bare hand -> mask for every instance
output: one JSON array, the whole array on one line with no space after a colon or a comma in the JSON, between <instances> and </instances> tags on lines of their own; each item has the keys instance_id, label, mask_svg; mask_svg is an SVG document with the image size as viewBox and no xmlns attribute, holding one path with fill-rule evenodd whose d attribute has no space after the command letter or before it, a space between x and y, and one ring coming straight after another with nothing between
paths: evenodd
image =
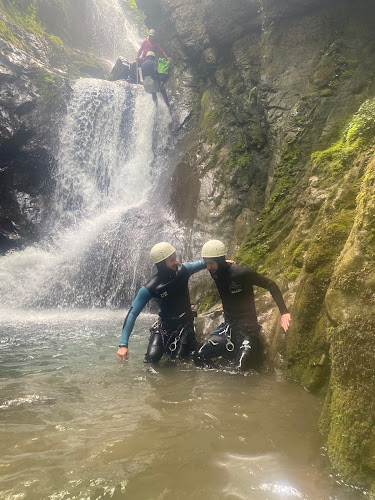
<instances>
[{"instance_id":1,"label":"bare hand","mask_svg":"<svg viewBox=\"0 0 375 500\"><path fill-rule=\"evenodd\" d=\"M234 265L236 265L236 262L232 260L226 260L227 263Z\"/></svg>"},{"instance_id":2,"label":"bare hand","mask_svg":"<svg viewBox=\"0 0 375 500\"><path fill-rule=\"evenodd\" d=\"M281 315L281 318L280 323L285 333L288 329L291 321L291 315L288 313Z\"/></svg>"},{"instance_id":3,"label":"bare hand","mask_svg":"<svg viewBox=\"0 0 375 500\"><path fill-rule=\"evenodd\" d=\"M119 347L118 351L117 352L117 357L119 360L126 361L129 359L129 354L128 347Z\"/></svg>"}]
</instances>

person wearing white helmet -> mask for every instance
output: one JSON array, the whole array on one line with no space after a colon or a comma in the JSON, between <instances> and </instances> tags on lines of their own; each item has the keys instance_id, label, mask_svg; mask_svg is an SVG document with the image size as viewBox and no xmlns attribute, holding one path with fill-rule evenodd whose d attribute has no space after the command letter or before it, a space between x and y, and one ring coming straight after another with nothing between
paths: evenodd
<instances>
[{"instance_id":1,"label":"person wearing white helmet","mask_svg":"<svg viewBox=\"0 0 375 500\"><path fill-rule=\"evenodd\" d=\"M152 247L150 254L152 262L156 265L157 272L139 291L125 319L117 353L118 360L127 360L129 356L128 342L137 317L151 298L156 299L160 308L158 322L150 328L151 335L144 362L158 362L164 353L169 353L171 359L186 357L195 350L196 344L193 315L191 308L188 286L188 281L191 275L206 268L204 259L191 263L178 264L175 248L169 243L161 242Z\"/></svg>"},{"instance_id":2,"label":"person wearing white helmet","mask_svg":"<svg viewBox=\"0 0 375 500\"><path fill-rule=\"evenodd\" d=\"M146 56L146 60L142 63L141 70L143 79L143 83L145 91L151 94L153 99L154 103L157 104L157 92L160 92L162 94L164 101L168 108L170 108L169 100L164 87L161 81L160 81L154 52L148 51Z\"/></svg>"},{"instance_id":3,"label":"person wearing white helmet","mask_svg":"<svg viewBox=\"0 0 375 500\"><path fill-rule=\"evenodd\" d=\"M258 273L252 269L231 264L226 261L226 247L220 240L211 240L203 245L201 254L219 292L223 307L225 320L196 351L194 355L194 361L199 366L209 365L212 358L222 357L235 363L236 368L243 370L251 368L258 368L260 364L261 352L260 335L261 327L258 323L255 305L253 286L255 285L269 290L281 313L281 325L285 332L288 330L291 318L279 288L275 282L263 275Z\"/></svg>"},{"instance_id":4,"label":"person wearing white helmet","mask_svg":"<svg viewBox=\"0 0 375 500\"><path fill-rule=\"evenodd\" d=\"M170 60L160 45L156 40L156 33L154 29L150 29L148 39L144 40L141 45L140 49L138 50L136 60L138 60L138 64L141 65L146 58L147 53L151 51L155 53L155 52L159 52L165 59Z\"/></svg>"}]
</instances>

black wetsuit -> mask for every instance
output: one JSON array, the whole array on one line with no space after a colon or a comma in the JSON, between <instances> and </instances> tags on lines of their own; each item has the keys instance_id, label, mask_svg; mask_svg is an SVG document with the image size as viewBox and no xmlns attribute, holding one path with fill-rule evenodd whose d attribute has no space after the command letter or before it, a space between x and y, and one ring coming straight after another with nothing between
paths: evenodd
<instances>
[{"instance_id":1,"label":"black wetsuit","mask_svg":"<svg viewBox=\"0 0 375 500\"><path fill-rule=\"evenodd\" d=\"M158 77L157 67L156 63L154 59L146 59L143 63L141 67L142 71L142 75L144 79L147 75L154 79L157 79Z\"/></svg>"},{"instance_id":2,"label":"black wetsuit","mask_svg":"<svg viewBox=\"0 0 375 500\"><path fill-rule=\"evenodd\" d=\"M164 266L160 266L161 268L139 291L125 319L119 346L128 346L128 341L136 319L144 307L152 297L156 300L160 308L159 321L150 328L151 336L145 358L147 362L158 362L164 352L168 352L172 358L179 357L185 357L195 350L196 342L188 285L188 281L191 275L205 268L203 259L197 262L180 264L175 272Z\"/></svg>"},{"instance_id":3,"label":"black wetsuit","mask_svg":"<svg viewBox=\"0 0 375 500\"><path fill-rule=\"evenodd\" d=\"M259 286L270 291L282 315L288 312L279 288L275 282L249 268L232 265L222 262L219 266L217 273L212 275L220 295L224 311L225 323L213 332L207 341L202 344L195 354L195 362L199 365L205 364L207 360L221 356L235 361L238 368L244 369L255 368L259 365L261 348L260 343L260 332L261 328L258 323L255 305L253 285Z\"/></svg>"},{"instance_id":4,"label":"black wetsuit","mask_svg":"<svg viewBox=\"0 0 375 500\"><path fill-rule=\"evenodd\" d=\"M170 107L169 100L164 87L160 80L157 68L156 60L147 58L141 67L143 79L150 77L154 80L156 80L160 82L159 90L162 95L165 102L168 108ZM152 97L155 103L157 103L157 97L156 92L152 92Z\"/></svg>"}]
</instances>

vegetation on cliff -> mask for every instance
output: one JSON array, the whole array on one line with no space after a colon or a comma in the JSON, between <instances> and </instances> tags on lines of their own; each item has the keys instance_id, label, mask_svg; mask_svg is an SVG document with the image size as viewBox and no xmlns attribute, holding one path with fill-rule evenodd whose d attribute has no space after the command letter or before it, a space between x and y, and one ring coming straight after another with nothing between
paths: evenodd
<instances>
[{"instance_id":1,"label":"vegetation on cliff","mask_svg":"<svg viewBox=\"0 0 375 500\"><path fill-rule=\"evenodd\" d=\"M225 2L216 2L213 13L209 4L191 1L188 6L172 0L159 0L158 5L165 15L158 20L176 60L189 60L194 92L185 163L200 174L201 196L197 195L195 227L208 236L226 240L238 263L252 267L274 278L285 293L293 318L291 331L285 337L277 325L277 315L271 315L267 325L270 364L283 360L282 367L287 376L299 381L308 389L326 398L320 424L327 437L327 451L338 472L351 481L374 486L375 456L373 376L374 328L374 230L373 191L375 115L373 22L368 15L375 12L370 1L359 10L347 0L337 8L312 1L297 7L297 2L283 9L279 2L264 2L239 5L230 12ZM214 300L210 291L200 309L209 308ZM196 19L193 33L186 29L189 19ZM171 81L171 88L183 94L180 83ZM186 69L182 63L178 69L183 73Z\"/></svg>"}]
</instances>

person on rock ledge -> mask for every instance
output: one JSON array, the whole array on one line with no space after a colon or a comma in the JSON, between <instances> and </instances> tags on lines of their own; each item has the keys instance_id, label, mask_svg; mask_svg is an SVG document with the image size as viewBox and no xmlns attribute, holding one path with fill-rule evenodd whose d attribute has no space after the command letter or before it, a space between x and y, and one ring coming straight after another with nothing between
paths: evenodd
<instances>
[{"instance_id":1,"label":"person on rock ledge","mask_svg":"<svg viewBox=\"0 0 375 500\"><path fill-rule=\"evenodd\" d=\"M170 110L170 105L168 97L165 89L159 77L156 63L155 58L155 53L151 51L147 53L146 59L141 68L142 72L143 80L143 84L144 88L147 93L151 93L154 102L157 106L157 92L160 92L168 109Z\"/></svg>"},{"instance_id":2,"label":"person on rock ledge","mask_svg":"<svg viewBox=\"0 0 375 500\"><path fill-rule=\"evenodd\" d=\"M199 366L211 366L210 359L222 357L235 363L235 367L240 370L255 369L260 367L261 350L260 335L261 327L258 323L254 298L253 284L269 290L281 313L281 325L284 331L288 330L291 318L279 288L275 282L251 269L231 264L225 259L226 251L225 246L220 240L209 240L202 248L202 256L219 292L223 307L225 320L195 352L194 357L195 364Z\"/></svg>"},{"instance_id":3,"label":"person on rock ledge","mask_svg":"<svg viewBox=\"0 0 375 500\"><path fill-rule=\"evenodd\" d=\"M144 362L158 362L164 353L168 353L171 359L184 358L191 354L196 349L196 340L194 328L194 318L190 302L188 283L190 276L206 268L204 259L191 263L178 264L175 248L169 243L161 242L152 247L150 254L152 262L156 265L157 273L149 280L145 286L141 287L125 319L117 354L119 360L128 360L129 354L128 341L137 317L151 298L156 299L160 306L159 319L150 329L151 334Z\"/></svg>"},{"instance_id":4,"label":"person on rock ledge","mask_svg":"<svg viewBox=\"0 0 375 500\"><path fill-rule=\"evenodd\" d=\"M170 59L157 41L156 38L156 34L155 30L151 29L149 33L148 39L143 41L141 46L137 53L136 61L138 61L138 65L142 65L146 58L147 53L151 51L155 53L155 52L159 52L163 57L169 61Z\"/></svg>"}]
</instances>

